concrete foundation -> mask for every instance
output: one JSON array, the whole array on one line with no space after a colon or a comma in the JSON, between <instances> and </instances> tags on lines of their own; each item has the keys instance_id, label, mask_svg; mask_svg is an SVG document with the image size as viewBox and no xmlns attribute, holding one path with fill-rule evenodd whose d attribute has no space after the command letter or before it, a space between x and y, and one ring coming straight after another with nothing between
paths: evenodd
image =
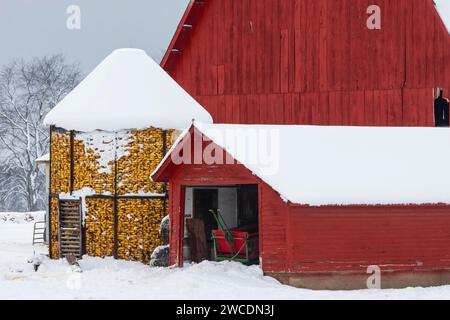
<instances>
[{"instance_id":1,"label":"concrete foundation","mask_svg":"<svg viewBox=\"0 0 450 320\"><path fill-rule=\"evenodd\" d=\"M284 284L299 288L318 290L346 290L367 289L367 280L372 275L364 273L316 273L312 274L292 273L269 273L264 274L275 278ZM450 285L450 270L434 270L432 271L382 271L380 281L382 289L394 289L412 287L426 287Z\"/></svg>"}]
</instances>

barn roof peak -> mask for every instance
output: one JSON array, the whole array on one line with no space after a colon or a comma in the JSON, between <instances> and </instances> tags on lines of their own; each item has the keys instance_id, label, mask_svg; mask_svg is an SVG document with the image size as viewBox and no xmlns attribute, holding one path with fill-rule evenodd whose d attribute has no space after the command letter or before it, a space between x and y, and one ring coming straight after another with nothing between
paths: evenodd
<instances>
[{"instance_id":1,"label":"barn roof peak","mask_svg":"<svg viewBox=\"0 0 450 320\"><path fill-rule=\"evenodd\" d=\"M183 128L191 124L193 118L200 121L211 123L212 119L208 112L186 92L154 61L148 56L144 50L131 48L116 49L107 57L71 92L46 116L44 123L67 129L87 132L96 130L113 131L124 129L139 129L151 127L156 127L166 129L174 129Z\"/></svg>"}]
</instances>

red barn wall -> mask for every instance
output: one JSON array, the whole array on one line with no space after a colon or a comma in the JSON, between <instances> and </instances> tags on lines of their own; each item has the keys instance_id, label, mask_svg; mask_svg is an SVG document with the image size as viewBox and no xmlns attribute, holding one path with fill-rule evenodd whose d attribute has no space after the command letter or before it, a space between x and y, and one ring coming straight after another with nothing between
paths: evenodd
<instances>
[{"instance_id":1,"label":"red barn wall","mask_svg":"<svg viewBox=\"0 0 450 320\"><path fill-rule=\"evenodd\" d=\"M182 47L178 48L181 52L170 57L166 67L171 75L212 114L216 122L239 123L403 126L433 126L434 89L442 86L449 97L450 83L450 37L430 0L212 0L205 3L202 10L193 23L193 28ZM368 5L381 6L382 30L369 30L366 26Z\"/></svg>"},{"instance_id":2,"label":"red barn wall","mask_svg":"<svg viewBox=\"0 0 450 320\"><path fill-rule=\"evenodd\" d=\"M331 207L291 207L289 228L291 236L289 261L288 271L293 272L311 273L334 272L356 272L365 273L369 265L378 265L382 271L442 270L450 268L450 206L440 205L425 205L423 206L353 206Z\"/></svg>"},{"instance_id":3,"label":"red barn wall","mask_svg":"<svg viewBox=\"0 0 450 320\"><path fill-rule=\"evenodd\" d=\"M262 260L262 267L265 272L278 272L288 270L288 249L290 246L288 236L288 227L289 209L286 203L282 201L281 196L269 186L262 181L259 186L260 190L260 228L261 238L260 253Z\"/></svg>"}]
</instances>

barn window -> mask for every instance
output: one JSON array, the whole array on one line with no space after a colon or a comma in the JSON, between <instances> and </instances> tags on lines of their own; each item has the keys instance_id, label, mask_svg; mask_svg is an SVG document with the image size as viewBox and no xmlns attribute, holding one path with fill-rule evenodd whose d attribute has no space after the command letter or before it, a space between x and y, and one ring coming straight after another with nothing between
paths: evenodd
<instances>
[{"instance_id":1,"label":"barn window","mask_svg":"<svg viewBox=\"0 0 450 320\"><path fill-rule=\"evenodd\" d=\"M449 115L449 101L443 97L443 90L441 89L440 88L438 97L435 100L434 104L435 126L438 127L448 127L450 126Z\"/></svg>"}]
</instances>

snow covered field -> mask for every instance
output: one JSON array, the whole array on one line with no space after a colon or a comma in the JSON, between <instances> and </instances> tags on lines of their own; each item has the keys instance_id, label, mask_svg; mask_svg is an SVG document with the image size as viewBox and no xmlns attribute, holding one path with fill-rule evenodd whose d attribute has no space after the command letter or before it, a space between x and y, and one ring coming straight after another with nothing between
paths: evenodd
<instances>
[{"instance_id":1,"label":"snow covered field","mask_svg":"<svg viewBox=\"0 0 450 320\"><path fill-rule=\"evenodd\" d=\"M313 291L293 288L279 284L276 280L263 276L261 270L256 266L248 267L235 263L216 263L206 262L195 265L190 265L182 269L173 269L153 268L139 263L116 261L112 259L84 258L80 263L83 273L73 272L64 260L58 261L51 261L44 256L47 250L44 246L35 246L36 255L41 255L42 264L35 273L32 264L27 262L33 255L33 248L31 244L33 221L27 222L32 217L37 220L42 219L42 213L29 215L23 214L0 214L0 299L450 299L450 286L424 289L423 288L396 290L366 290L347 292Z\"/></svg>"}]
</instances>

